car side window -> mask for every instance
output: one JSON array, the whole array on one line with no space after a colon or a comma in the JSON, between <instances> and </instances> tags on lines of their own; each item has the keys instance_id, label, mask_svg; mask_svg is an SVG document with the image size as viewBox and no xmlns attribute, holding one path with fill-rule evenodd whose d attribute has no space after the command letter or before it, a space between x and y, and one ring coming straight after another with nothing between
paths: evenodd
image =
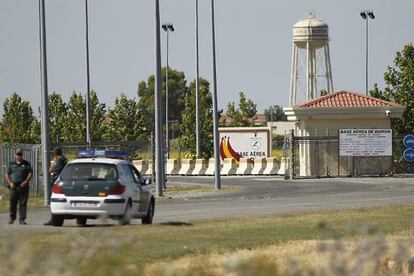
<instances>
[{"instance_id":1,"label":"car side window","mask_svg":"<svg viewBox=\"0 0 414 276\"><path fill-rule=\"evenodd\" d=\"M143 179L141 175L137 169L133 166L130 166L131 169L134 176L136 180L136 182L141 184L143 183Z\"/></svg>"},{"instance_id":2,"label":"car side window","mask_svg":"<svg viewBox=\"0 0 414 276\"><path fill-rule=\"evenodd\" d=\"M133 183L131 182L136 182L135 179L135 178L129 166L130 165L123 165L121 166L126 178L128 182Z\"/></svg>"}]
</instances>

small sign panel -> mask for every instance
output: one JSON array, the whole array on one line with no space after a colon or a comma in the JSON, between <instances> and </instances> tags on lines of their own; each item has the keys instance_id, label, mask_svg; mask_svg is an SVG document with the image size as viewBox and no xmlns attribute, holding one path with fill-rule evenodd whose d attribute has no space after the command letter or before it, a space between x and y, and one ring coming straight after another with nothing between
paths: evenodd
<instances>
[{"instance_id":1,"label":"small sign panel","mask_svg":"<svg viewBox=\"0 0 414 276\"><path fill-rule=\"evenodd\" d=\"M339 129L339 146L340 156L392 156L392 129Z\"/></svg>"},{"instance_id":2,"label":"small sign panel","mask_svg":"<svg viewBox=\"0 0 414 276\"><path fill-rule=\"evenodd\" d=\"M414 149L410 148L409 148L404 151L403 156L404 160L411 162L413 162L414 160Z\"/></svg>"},{"instance_id":3,"label":"small sign panel","mask_svg":"<svg viewBox=\"0 0 414 276\"><path fill-rule=\"evenodd\" d=\"M404 145L408 148L414 148L414 135L410 134L408 135L406 135L403 140Z\"/></svg>"}]
</instances>

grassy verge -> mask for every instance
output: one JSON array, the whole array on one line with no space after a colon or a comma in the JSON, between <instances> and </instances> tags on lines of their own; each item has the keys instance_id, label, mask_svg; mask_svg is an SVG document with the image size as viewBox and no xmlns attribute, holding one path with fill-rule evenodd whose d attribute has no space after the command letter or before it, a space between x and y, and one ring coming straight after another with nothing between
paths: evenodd
<instances>
[{"instance_id":1,"label":"grassy verge","mask_svg":"<svg viewBox=\"0 0 414 276\"><path fill-rule=\"evenodd\" d=\"M278 246L295 241L330 240L334 238L356 239L366 234L376 237L379 233L391 234L404 232L407 238L414 212L414 206L390 206L373 208L268 216L194 222L190 224L176 222L146 226L75 228L70 231L57 233L39 234L2 238L1 243L0 255L5 265L0 273L11 272L18 274L39 274L46 273L52 274L103 275L115 274L126 275L135 275L145 273L149 275L187 275L221 275L221 272L206 271L204 265L174 273L163 270L161 265L156 265L157 271L151 270L151 265L164 262L168 264L181 258L215 255L220 256L242 250L260 250L272 246ZM274 261L264 264L259 261L251 265L274 267ZM233 275L245 275L243 269ZM19 260L18 266L15 260Z\"/></svg>"}]
</instances>

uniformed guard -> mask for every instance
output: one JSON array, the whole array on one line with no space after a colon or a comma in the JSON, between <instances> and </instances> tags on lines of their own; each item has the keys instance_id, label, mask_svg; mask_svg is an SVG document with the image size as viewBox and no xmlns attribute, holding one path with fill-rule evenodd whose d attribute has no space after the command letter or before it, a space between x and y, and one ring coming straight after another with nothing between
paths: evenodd
<instances>
[{"instance_id":1,"label":"uniformed guard","mask_svg":"<svg viewBox=\"0 0 414 276\"><path fill-rule=\"evenodd\" d=\"M66 164L67 164L67 160L63 154L62 149L58 147L53 149L51 164L50 163L49 172L51 177L51 181L52 189L55 182L58 178L60 174L63 170ZM52 225L52 218L50 218L49 221L45 222L44 225Z\"/></svg>"},{"instance_id":2,"label":"uniformed guard","mask_svg":"<svg viewBox=\"0 0 414 276\"><path fill-rule=\"evenodd\" d=\"M29 182L32 177L32 169L31 165L28 161L24 160L22 155L22 150L18 149L15 154L15 161L10 162L6 175L6 179L8 183L8 187L10 192L10 217L9 224L13 224L16 219L17 205L19 205L19 224L25 224L27 208L27 203L29 195Z\"/></svg>"}]
</instances>

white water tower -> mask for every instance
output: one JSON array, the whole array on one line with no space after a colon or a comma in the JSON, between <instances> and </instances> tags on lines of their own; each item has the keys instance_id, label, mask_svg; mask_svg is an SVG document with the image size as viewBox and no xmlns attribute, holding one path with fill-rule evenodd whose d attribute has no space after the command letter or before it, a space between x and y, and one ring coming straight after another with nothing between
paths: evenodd
<instances>
[{"instance_id":1,"label":"white water tower","mask_svg":"<svg viewBox=\"0 0 414 276\"><path fill-rule=\"evenodd\" d=\"M289 105L292 106L300 102L311 100L321 95L321 90L325 90L328 94L333 92L332 72L331 67L329 45L328 25L322 21L318 20L311 14L307 19L299 21L294 25L293 30L292 68L291 76L290 100Z\"/></svg>"}]
</instances>

